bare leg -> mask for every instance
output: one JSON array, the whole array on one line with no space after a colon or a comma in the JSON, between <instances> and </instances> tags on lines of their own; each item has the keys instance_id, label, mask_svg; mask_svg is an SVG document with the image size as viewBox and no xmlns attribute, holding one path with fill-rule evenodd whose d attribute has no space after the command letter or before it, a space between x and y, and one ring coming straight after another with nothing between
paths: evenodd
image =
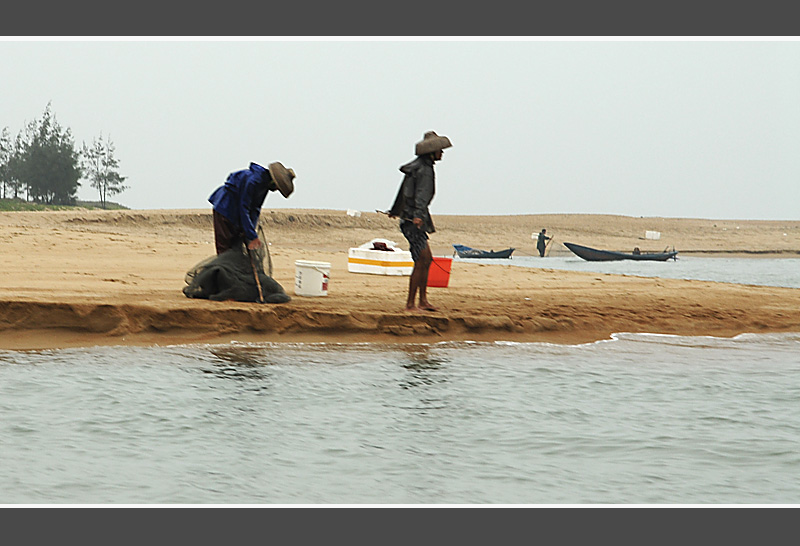
<instances>
[{"instance_id":1,"label":"bare leg","mask_svg":"<svg viewBox=\"0 0 800 546\"><path fill-rule=\"evenodd\" d=\"M422 267L420 283L418 288L419 292L419 309L427 311L436 311L437 309L430 304L427 299L427 285L429 269L433 260L432 254L429 243L421 253L419 259L419 265Z\"/></svg>"},{"instance_id":2,"label":"bare leg","mask_svg":"<svg viewBox=\"0 0 800 546\"><path fill-rule=\"evenodd\" d=\"M428 302L426 292L429 268L432 262L432 254L429 245L426 245L414 265L409 281L409 288L406 306L406 310L413 311L436 311ZM419 292L419 306L415 305L416 296Z\"/></svg>"},{"instance_id":3,"label":"bare leg","mask_svg":"<svg viewBox=\"0 0 800 546\"><path fill-rule=\"evenodd\" d=\"M416 295L419 288L423 271L419 262L415 262L409 281L409 285L408 296L405 310L414 311L418 310L415 304Z\"/></svg>"},{"instance_id":4,"label":"bare leg","mask_svg":"<svg viewBox=\"0 0 800 546\"><path fill-rule=\"evenodd\" d=\"M432 253L428 242L425 240L425 245L414 258L414 265L409 280L408 295L406 305L406 310L414 312L437 311L427 300L427 286L429 269L433 260ZM416 230L422 229L419 225L415 228L405 223L401 225L401 229L409 242L409 244L415 251L421 241ZM419 307L415 302L418 293L419 295ZM412 255L416 253L412 251Z\"/></svg>"}]
</instances>

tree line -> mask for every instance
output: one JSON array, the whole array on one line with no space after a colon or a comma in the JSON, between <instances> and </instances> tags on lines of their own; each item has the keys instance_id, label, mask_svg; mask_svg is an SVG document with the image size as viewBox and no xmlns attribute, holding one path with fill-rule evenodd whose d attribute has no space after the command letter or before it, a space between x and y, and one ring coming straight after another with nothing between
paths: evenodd
<instances>
[{"instance_id":1,"label":"tree line","mask_svg":"<svg viewBox=\"0 0 800 546\"><path fill-rule=\"evenodd\" d=\"M78 150L70 129L59 124L48 103L41 118L32 120L13 139L7 126L0 133L0 198L17 199L55 205L75 205L77 201L77 192L82 180L88 181L91 187L97 190L102 208L106 208L107 198L128 188L123 182L127 179L119 174L119 161L115 156L115 146L109 137L103 138L102 134L89 145L84 142Z\"/></svg>"}]
</instances>

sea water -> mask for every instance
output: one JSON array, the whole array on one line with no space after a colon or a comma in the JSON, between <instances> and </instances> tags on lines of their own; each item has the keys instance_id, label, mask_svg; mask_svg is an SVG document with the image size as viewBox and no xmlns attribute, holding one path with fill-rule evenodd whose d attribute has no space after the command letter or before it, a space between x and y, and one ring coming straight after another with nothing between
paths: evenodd
<instances>
[{"instance_id":1,"label":"sea water","mask_svg":"<svg viewBox=\"0 0 800 546\"><path fill-rule=\"evenodd\" d=\"M138 347L111 347L34 351L0 351L0 504L360 505L497 504L549 505L640 504L800 504L800 334L744 334L731 339L619 333L609 340L579 345L538 343L334 344L241 344ZM727 275L736 270L752 285L791 277L794 264L787 260L767 260L775 263L755 279L750 261L719 268Z\"/></svg>"},{"instance_id":2,"label":"sea water","mask_svg":"<svg viewBox=\"0 0 800 546\"><path fill-rule=\"evenodd\" d=\"M632 276L698 280L745 284L796 288L800 287L800 258L743 258L679 256L677 260L657 261L639 261L627 260L603 262L588 262L576 256L537 257L522 255L504 259L466 259L456 258L454 263L462 262L486 264L507 265L534 268L627 275Z\"/></svg>"}]
</instances>

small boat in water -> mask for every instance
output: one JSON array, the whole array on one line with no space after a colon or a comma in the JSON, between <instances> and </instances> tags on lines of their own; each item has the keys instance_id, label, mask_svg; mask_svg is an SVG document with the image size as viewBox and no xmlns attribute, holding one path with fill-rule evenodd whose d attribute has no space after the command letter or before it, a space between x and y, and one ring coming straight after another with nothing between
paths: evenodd
<instances>
[{"instance_id":1,"label":"small boat in water","mask_svg":"<svg viewBox=\"0 0 800 546\"><path fill-rule=\"evenodd\" d=\"M507 258L511 258L511 255L515 249L513 247L498 251L491 250L489 251L479 249L475 249L467 246L454 244L455 251L459 258L498 258L502 259Z\"/></svg>"},{"instance_id":2,"label":"small boat in water","mask_svg":"<svg viewBox=\"0 0 800 546\"><path fill-rule=\"evenodd\" d=\"M628 253L613 251L596 249L572 243L566 242L564 244L568 249L581 258L588 261L607 261L630 260L659 261L665 261L669 259L677 260L677 256L678 252L674 250L657 253L651 253L647 252L643 253Z\"/></svg>"}]
</instances>

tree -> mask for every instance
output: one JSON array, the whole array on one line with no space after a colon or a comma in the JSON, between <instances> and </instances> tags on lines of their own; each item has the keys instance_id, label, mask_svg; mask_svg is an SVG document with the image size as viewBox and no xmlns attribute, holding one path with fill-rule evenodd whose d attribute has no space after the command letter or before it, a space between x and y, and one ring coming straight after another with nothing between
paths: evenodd
<instances>
[{"instance_id":1,"label":"tree","mask_svg":"<svg viewBox=\"0 0 800 546\"><path fill-rule=\"evenodd\" d=\"M27 188L20 178L23 172L27 146L26 136L21 131L12 143L10 137L6 143L5 138L3 145L7 147L7 154L2 169L2 179L4 187L4 197L10 197L17 200L24 192Z\"/></svg>"},{"instance_id":2,"label":"tree","mask_svg":"<svg viewBox=\"0 0 800 546\"><path fill-rule=\"evenodd\" d=\"M41 120L34 120L27 125L24 131L18 135L10 164L12 183L15 179L27 190L29 199L40 202L52 204L74 204L81 175L78 152L74 149L74 141L70 129L63 129L56 120L48 104Z\"/></svg>"},{"instance_id":3,"label":"tree","mask_svg":"<svg viewBox=\"0 0 800 546\"><path fill-rule=\"evenodd\" d=\"M13 146L8 129L8 127L5 127L0 134L0 197L5 198L7 190L9 189L11 184L9 163L12 156Z\"/></svg>"},{"instance_id":4,"label":"tree","mask_svg":"<svg viewBox=\"0 0 800 546\"><path fill-rule=\"evenodd\" d=\"M123 177L118 173L119 161L114 157L115 147L109 136L104 141L102 135L94 140L90 148L83 142L82 153L82 166L85 178L90 181L90 186L98 190L102 208L105 210L108 196L120 193L128 187L122 184L127 177Z\"/></svg>"}]
</instances>

